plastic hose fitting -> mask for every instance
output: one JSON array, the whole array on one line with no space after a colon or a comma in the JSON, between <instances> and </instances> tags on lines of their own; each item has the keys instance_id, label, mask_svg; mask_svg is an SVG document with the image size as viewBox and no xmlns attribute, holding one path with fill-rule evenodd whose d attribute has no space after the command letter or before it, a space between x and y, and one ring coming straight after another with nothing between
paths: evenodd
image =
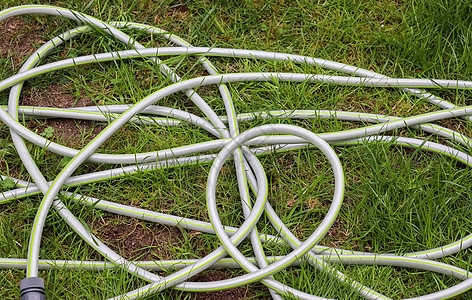
<instances>
[{"instance_id":1,"label":"plastic hose fitting","mask_svg":"<svg viewBox=\"0 0 472 300\"><path fill-rule=\"evenodd\" d=\"M44 282L42 278L38 277L29 277L25 279L23 279L20 283L20 288L21 300L45 300L46 298L45 293Z\"/></svg>"}]
</instances>

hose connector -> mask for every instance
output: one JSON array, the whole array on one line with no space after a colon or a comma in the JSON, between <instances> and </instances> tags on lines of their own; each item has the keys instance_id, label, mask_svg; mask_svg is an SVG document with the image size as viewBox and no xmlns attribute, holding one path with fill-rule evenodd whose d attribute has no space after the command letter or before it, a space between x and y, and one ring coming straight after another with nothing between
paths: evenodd
<instances>
[{"instance_id":1,"label":"hose connector","mask_svg":"<svg viewBox=\"0 0 472 300\"><path fill-rule=\"evenodd\" d=\"M39 277L30 277L23 279L20 283L20 288L21 300L46 300L45 292L44 283L43 279Z\"/></svg>"}]
</instances>

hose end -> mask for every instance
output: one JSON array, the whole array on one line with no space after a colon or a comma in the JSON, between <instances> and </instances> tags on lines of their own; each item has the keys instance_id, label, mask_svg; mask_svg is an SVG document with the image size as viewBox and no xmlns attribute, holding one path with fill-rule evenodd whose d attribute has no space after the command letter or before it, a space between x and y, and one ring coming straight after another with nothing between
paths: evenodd
<instances>
[{"instance_id":1,"label":"hose end","mask_svg":"<svg viewBox=\"0 0 472 300\"><path fill-rule=\"evenodd\" d=\"M46 300L44 282L42 278L38 277L27 277L29 278L24 279L20 282L20 286L21 300Z\"/></svg>"}]
</instances>

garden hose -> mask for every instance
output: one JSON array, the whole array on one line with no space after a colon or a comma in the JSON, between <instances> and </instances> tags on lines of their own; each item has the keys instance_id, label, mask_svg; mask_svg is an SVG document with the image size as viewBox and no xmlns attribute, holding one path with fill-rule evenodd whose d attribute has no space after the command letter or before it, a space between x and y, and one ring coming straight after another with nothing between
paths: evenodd
<instances>
[{"instance_id":1,"label":"garden hose","mask_svg":"<svg viewBox=\"0 0 472 300\"><path fill-rule=\"evenodd\" d=\"M271 276L276 273L305 261L336 279L349 285L367 299L391 299L350 278L333 267L331 263L397 266L435 272L452 276L462 280L460 284L414 299L440 299L452 297L472 288L472 276L467 270L435 260L472 246L472 234L444 246L400 255L351 251L318 245L336 220L344 198L345 181L342 165L333 147L379 142L430 151L448 156L468 166L472 166L472 157L457 149L423 139L385 135L393 130L407 127L445 138L470 148L472 141L465 135L433 123L448 118L460 117L468 121L472 113L472 106L459 107L424 90L428 88L455 89L472 89L472 81L425 79L392 78L353 66L321 59L297 55L254 50L194 47L180 37L153 26L129 22L103 22L88 15L54 6L26 5L0 11L0 21L14 16L30 14L48 14L67 18L83 24L50 40L32 54L17 74L0 81L0 91L11 88L7 105L0 108L0 120L9 127L14 146L33 182L2 176L15 182L15 188L1 193L0 203L4 204L25 197L38 194L44 195L32 225L27 258L0 258L0 268L26 269L28 277L20 283L22 300L45 299L45 287L37 271L52 268L84 268L94 270L118 267L149 282L150 284L111 299L135 299L170 288L188 291L214 291L260 282L267 286L273 299L290 296L302 299L326 299L283 284ZM130 59L143 59L153 64L173 82L131 105L108 105L74 108L18 106L23 83L34 77L67 68L109 61L124 61ZM367 87L394 87L438 106L440 110L404 118L357 112L321 110L287 110L237 113L227 83L253 81L279 81ZM307 147L317 148L327 159L332 169L335 185L329 210L314 232L304 241L300 241L281 220L267 199L269 184L258 156L274 152L288 151ZM203 258L183 260L129 261L108 247L89 231L60 199L59 195L82 205L138 219L217 235L221 245ZM205 187L209 221L189 219L63 191L64 188L89 184L137 173L199 163L212 164ZM215 138L210 141L143 153L115 154L97 153L98 148L129 121L138 125L161 126L189 126L201 128ZM51 205L76 233L104 257L104 261L83 261L49 260L39 258L42 233ZM79 151L54 142L28 129L21 123L21 119L53 117L104 122L108 125ZM272 72L219 74L209 57L260 59L311 65L346 74L347 76ZM86 55L39 65L51 50L93 28L99 30L134 49ZM240 227L223 226L218 213L216 194L217 179L223 165L230 157L234 161L244 220ZM371 125L337 132L315 133L298 126L281 124L263 125L240 132L238 124L258 118L281 118L304 119L325 118L370 123ZM48 181L35 163L24 141L71 159L53 181ZM196 56L209 75L184 80L162 61L159 56ZM192 282L190 278L209 268L242 268L247 274L224 280L208 282ZM130 28L157 35L174 43L176 47L146 48L124 32L120 28ZM203 116L170 107L158 106L162 99L179 92L184 93L200 110ZM226 116L219 116L195 89L207 85L217 85L226 111ZM118 168L72 176L74 172L84 161L108 164L128 164ZM292 252L284 256L267 256L262 245L269 242L291 246ZM258 232L256 225L264 212L279 235L275 236ZM255 257L247 257L236 247L248 237ZM170 269L176 270L165 278L155 272Z\"/></svg>"}]
</instances>

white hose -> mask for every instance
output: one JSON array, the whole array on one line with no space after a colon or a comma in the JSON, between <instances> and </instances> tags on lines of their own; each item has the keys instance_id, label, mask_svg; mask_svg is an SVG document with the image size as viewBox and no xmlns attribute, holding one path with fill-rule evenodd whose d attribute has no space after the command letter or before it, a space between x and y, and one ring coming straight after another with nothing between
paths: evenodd
<instances>
[{"instance_id":1,"label":"white hose","mask_svg":"<svg viewBox=\"0 0 472 300\"><path fill-rule=\"evenodd\" d=\"M311 57L253 50L194 47L179 37L145 24L117 22L105 23L87 15L53 6L31 5L10 8L0 12L0 21L13 16L35 13L55 15L78 21L85 25L66 32L46 43L29 58L17 74L0 81L0 91L11 87L8 107L0 107L0 119L9 127L14 144L22 161L35 183L12 178L16 183L16 188L1 194L0 203L6 203L27 196L42 193L44 197L39 206L31 233L27 259L0 258L0 268L26 269L28 278L38 277L38 269L59 268L78 268L101 269L117 266L151 283L114 299L133 299L171 287L189 291L208 291L231 288L259 281L268 286L273 299L282 299L280 295L290 295L303 299L325 299L282 284L270 276L304 259L317 268L350 285L368 299L390 299L385 296L351 279L331 266L331 262L348 264L383 265L420 269L450 275L463 280L460 284L416 299L440 299L452 297L472 288L472 277L463 269L432 260L456 253L472 245L472 234L452 243L438 248L400 255L358 252L325 247L317 245L335 221L342 204L345 184L342 166L332 146L346 146L369 142L387 142L406 147L413 147L443 154L471 166L472 157L454 148L419 139L389 136L383 134L394 129L407 127L433 134L458 142L467 147L472 145L469 137L430 122L453 117L471 118L472 106L458 107L419 88L472 89L472 81L392 78L352 66ZM132 105L124 105L63 109L58 108L20 107L18 103L23 82L34 77L65 68L98 62L132 59L147 59L158 66L160 71L174 82ZM226 83L235 82L272 80L372 87L397 87L417 97L426 99L444 110L403 118L355 112L307 110L237 113ZM264 170L257 157L273 151L287 151L309 146L320 148L333 169L335 186L331 207L318 227L306 241L300 241L283 223L267 200L268 185ZM103 244L97 237L93 236L57 197L60 193L81 204L114 213L163 224L215 234L222 244L209 255L197 260L162 261L154 262L130 262ZM84 185L136 172L187 165L197 163L212 163L207 185L207 206L210 218L209 222L178 217L75 194L60 192L64 186ZM127 122L152 126L167 126L186 125L201 128L217 139L211 141L145 153L113 154L96 153L97 149ZM74 231L110 262L90 262L39 260L39 255L42 232L50 206L53 206ZM50 141L24 127L20 122L20 116L27 118L45 118L56 117L108 122L107 126L84 148L77 150ZM220 74L208 58L214 56L273 60L314 65L352 75L346 76L288 73L252 73ZM42 58L65 41L89 30L92 25L135 49L82 56L37 66ZM218 175L223 164L231 156L234 160L245 221L239 228L222 225L217 211L215 193ZM373 123L369 126L336 132L315 134L303 128L291 125L266 125L239 132L238 122L247 122L257 117L267 118L272 117L301 119L314 118L332 118ZM25 144L25 140L58 154L72 158L52 182L48 182L36 165ZM199 61L210 75L183 80L158 58L165 55L192 55L200 57ZM146 48L121 31L122 26L159 34L180 47ZM189 282L191 277L210 267L243 268L248 274L216 282ZM202 117L178 109L154 105L160 100L178 92L184 92L202 112ZM218 116L194 89L204 85L217 85L226 110L226 116ZM105 171L72 176L73 172L85 161L131 165ZM287 243L294 250L284 257L265 256L263 242ZM264 212L281 237L259 234L255 226ZM246 257L236 248L246 237L250 239L256 257ZM175 273L163 278L151 271L175 268ZM219 154L204 154L212 150L219 150ZM257 198L251 202L249 189Z\"/></svg>"}]
</instances>

